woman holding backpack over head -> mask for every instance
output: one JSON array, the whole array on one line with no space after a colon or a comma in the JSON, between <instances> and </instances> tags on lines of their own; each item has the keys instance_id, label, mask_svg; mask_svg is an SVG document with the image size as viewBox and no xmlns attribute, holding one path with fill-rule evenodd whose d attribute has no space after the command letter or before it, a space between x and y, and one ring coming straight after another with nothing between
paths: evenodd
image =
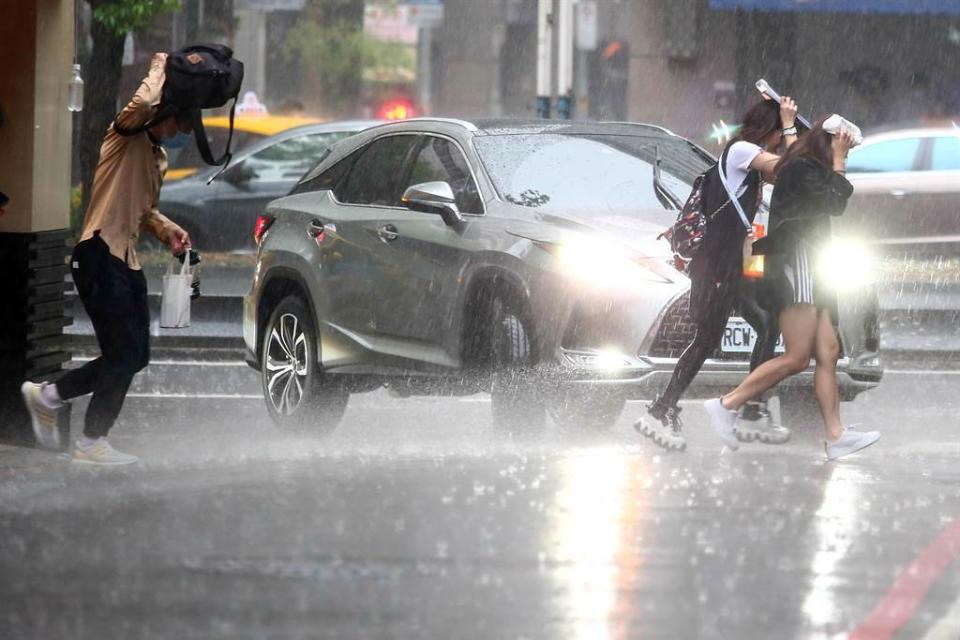
<instances>
[{"instance_id":1,"label":"woman holding backpack over head","mask_svg":"<svg viewBox=\"0 0 960 640\"><path fill-rule=\"evenodd\" d=\"M713 427L727 443L731 442L738 409L749 399L772 387L784 379L806 369L812 356L816 360L815 391L825 425L825 451L828 459L833 460L860 450L880 440L880 432L862 432L843 427L840 416L836 366L840 351L837 329L837 300L835 291L818 276L814 261L817 250L830 240L831 228L830 217L842 215L854 187L845 179L846 156L858 136L855 128L838 115L819 120L802 140L788 150L776 168L778 179L772 198L770 234L754 244L754 252L772 257L768 278L773 278L780 301L780 325L785 341L785 353L764 363L751 373L736 389L720 398L708 400L705 405Z\"/></svg>"},{"instance_id":2,"label":"woman holding backpack over head","mask_svg":"<svg viewBox=\"0 0 960 640\"><path fill-rule=\"evenodd\" d=\"M690 315L696 325L695 338L681 356L666 389L647 409L647 416L635 422L635 429L664 448L680 450L685 448L677 402L696 376L706 359L719 345L738 294L743 265L743 248L747 233L746 227L728 193L735 193L743 213L750 223L757 212L762 193L762 181L772 182L781 156L776 153L783 144L788 148L796 141L797 130L794 125L797 107L791 98L783 97L780 103L768 98L755 105L744 114L738 134L725 148L716 167L707 174L703 195L707 219L702 244L688 265L691 282Z\"/></svg>"}]
</instances>

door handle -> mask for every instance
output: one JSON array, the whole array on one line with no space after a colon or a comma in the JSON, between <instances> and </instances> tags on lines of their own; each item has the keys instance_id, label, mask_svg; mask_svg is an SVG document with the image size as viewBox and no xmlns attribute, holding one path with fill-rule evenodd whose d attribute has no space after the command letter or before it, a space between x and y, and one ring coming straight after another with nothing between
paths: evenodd
<instances>
[{"instance_id":1,"label":"door handle","mask_svg":"<svg viewBox=\"0 0 960 640\"><path fill-rule=\"evenodd\" d=\"M909 195L912 192L902 189L892 189L889 194L898 199L901 199Z\"/></svg>"},{"instance_id":2,"label":"door handle","mask_svg":"<svg viewBox=\"0 0 960 640\"><path fill-rule=\"evenodd\" d=\"M397 228L392 224L387 224L378 228L377 235L382 242L387 243L395 241L399 236Z\"/></svg>"},{"instance_id":3,"label":"door handle","mask_svg":"<svg viewBox=\"0 0 960 640\"><path fill-rule=\"evenodd\" d=\"M313 219L309 224L307 231L308 235L313 238L316 238L325 232L326 228L323 222L318 219Z\"/></svg>"}]
</instances>

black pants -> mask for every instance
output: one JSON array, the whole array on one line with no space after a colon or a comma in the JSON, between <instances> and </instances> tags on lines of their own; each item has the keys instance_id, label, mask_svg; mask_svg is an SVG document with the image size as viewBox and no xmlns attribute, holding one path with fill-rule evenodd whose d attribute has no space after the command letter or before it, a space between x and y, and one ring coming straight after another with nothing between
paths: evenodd
<instances>
[{"instance_id":1,"label":"black pants","mask_svg":"<svg viewBox=\"0 0 960 640\"><path fill-rule=\"evenodd\" d=\"M102 356L77 369L69 371L56 382L59 395L65 400L93 393L86 415L84 434L91 438L106 436L118 417L134 375L149 363L149 316L146 281L142 271L132 270L122 261L110 254L108 245L96 234L92 239L77 244L72 254L72 273L81 301L92 322Z\"/></svg>"},{"instance_id":2,"label":"black pants","mask_svg":"<svg viewBox=\"0 0 960 640\"><path fill-rule=\"evenodd\" d=\"M758 335L751 356L750 371L774 357L779 334L778 311L764 291L765 283L740 278L733 281L717 283L713 282L693 281L691 292L691 313L697 328L694 339L681 356L666 388L650 408L651 414L661 417L668 409L676 407L678 402L700 370L706 359L720 346L729 317L734 307L738 306L742 315Z\"/></svg>"}]
</instances>

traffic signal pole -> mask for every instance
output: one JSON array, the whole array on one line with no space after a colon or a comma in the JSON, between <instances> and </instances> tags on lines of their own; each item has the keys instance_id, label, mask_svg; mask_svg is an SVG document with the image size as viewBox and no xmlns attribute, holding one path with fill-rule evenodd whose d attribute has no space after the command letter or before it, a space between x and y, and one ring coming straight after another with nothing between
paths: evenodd
<instances>
[{"instance_id":1,"label":"traffic signal pole","mask_svg":"<svg viewBox=\"0 0 960 640\"><path fill-rule=\"evenodd\" d=\"M553 9L553 0L538 0L538 15L537 26L538 30L537 49L537 115L541 118L549 118L551 111L552 81Z\"/></svg>"}]
</instances>

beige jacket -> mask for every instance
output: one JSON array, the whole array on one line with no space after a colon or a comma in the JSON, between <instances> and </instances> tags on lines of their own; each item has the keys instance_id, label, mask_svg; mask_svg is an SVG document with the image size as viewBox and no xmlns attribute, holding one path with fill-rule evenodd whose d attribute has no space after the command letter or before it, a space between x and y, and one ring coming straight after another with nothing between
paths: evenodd
<instances>
[{"instance_id":1,"label":"beige jacket","mask_svg":"<svg viewBox=\"0 0 960 640\"><path fill-rule=\"evenodd\" d=\"M141 269L136 250L141 227L145 227L161 241L167 244L169 231L179 228L157 210L157 205L161 186L167 167L167 157L164 148L153 144L146 132L128 137L120 136L111 124L102 144L82 233L81 240L90 239L97 230L113 255L126 262L130 269ZM154 55L148 75L142 82L129 104L119 114L117 120L125 129L145 124L153 114L159 102L165 77L165 56Z\"/></svg>"}]
</instances>

